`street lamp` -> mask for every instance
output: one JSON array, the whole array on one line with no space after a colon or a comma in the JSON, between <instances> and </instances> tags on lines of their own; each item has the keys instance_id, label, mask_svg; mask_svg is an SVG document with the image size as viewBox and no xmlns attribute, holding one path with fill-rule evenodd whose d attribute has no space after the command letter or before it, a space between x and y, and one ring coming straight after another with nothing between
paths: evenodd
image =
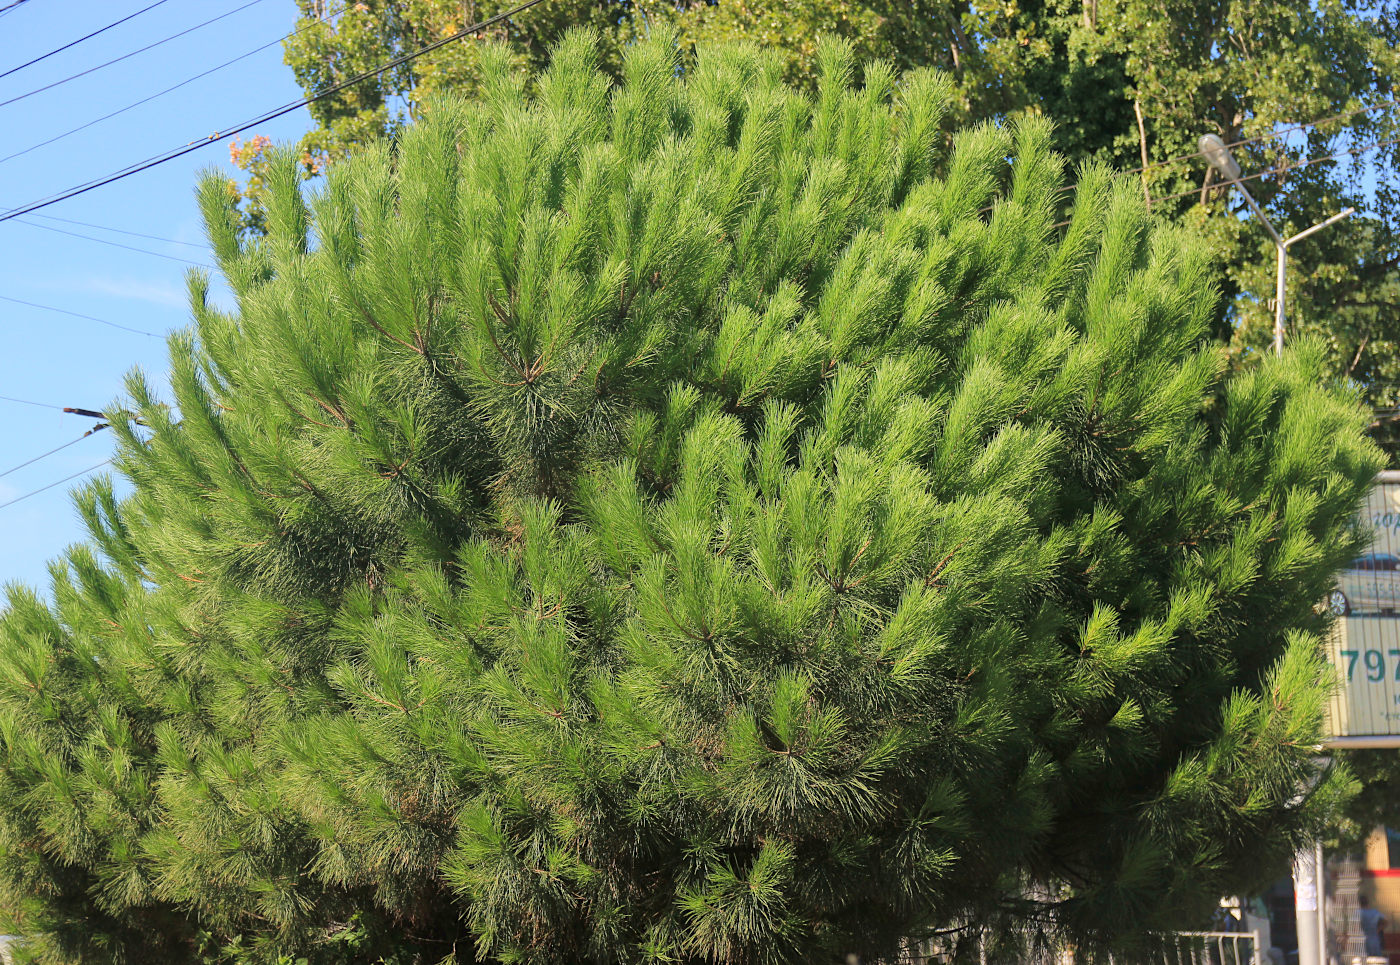
<instances>
[{"instance_id":1,"label":"street lamp","mask_svg":"<svg viewBox=\"0 0 1400 965\"><path fill-rule=\"evenodd\" d=\"M1354 213L1355 208L1349 208L1286 239L1282 238L1241 180L1241 168L1224 142L1216 134L1205 134L1198 141L1199 149L1208 162L1224 179L1237 187L1253 212L1257 215L1276 246L1277 260L1274 348L1275 353L1281 353L1284 338L1287 256L1289 246L1321 229Z\"/></svg>"},{"instance_id":2,"label":"street lamp","mask_svg":"<svg viewBox=\"0 0 1400 965\"><path fill-rule=\"evenodd\" d=\"M1354 213L1355 208L1348 208L1286 239L1280 235L1242 182L1241 168L1222 139L1214 134L1205 134L1198 141L1200 152L1215 171L1226 181L1237 187L1274 242L1277 254L1276 296L1274 334L1274 352L1281 355L1284 338L1287 254L1290 245L1315 232ZM1323 917L1324 899L1323 861L1321 843L1316 843L1296 853L1293 865L1296 923L1300 965L1320 965L1327 960Z\"/></svg>"}]
</instances>

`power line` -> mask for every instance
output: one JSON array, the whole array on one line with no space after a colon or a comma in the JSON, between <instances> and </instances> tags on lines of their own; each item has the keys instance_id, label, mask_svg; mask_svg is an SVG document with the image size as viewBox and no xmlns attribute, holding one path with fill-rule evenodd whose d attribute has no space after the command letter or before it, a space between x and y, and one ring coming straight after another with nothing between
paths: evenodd
<instances>
[{"instance_id":1,"label":"power line","mask_svg":"<svg viewBox=\"0 0 1400 965\"><path fill-rule=\"evenodd\" d=\"M1400 138L1393 138L1358 147L1348 149L1328 155L1286 163L1239 178L1239 182L1252 181L1273 174L1282 173L1316 164L1340 159L1349 155L1364 153L1371 150L1400 143ZM1150 199L1155 203L1177 199L1201 193L1202 188L1194 188L1189 190ZM1053 224L1052 228L1067 227L1070 223L1070 219ZM1214 184L1212 188L1227 187L1235 181L1227 181ZM1071 191L1078 185L1071 185L1061 191ZM978 213L984 213L993 209L989 206Z\"/></svg>"},{"instance_id":2,"label":"power line","mask_svg":"<svg viewBox=\"0 0 1400 965\"><path fill-rule=\"evenodd\" d=\"M47 485L31 491L0 504L0 509L6 508L26 499L101 468L113 462L114 457L95 465L79 471Z\"/></svg>"},{"instance_id":3,"label":"power line","mask_svg":"<svg viewBox=\"0 0 1400 965\"><path fill-rule=\"evenodd\" d=\"M0 8L0 16L3 16L10 12L15 8L29 1L27 0L13 0L13 1Z\"/></svg>"},{"instance_id":4,"label":"power line","mask_svg":"<svg viewBox=\"0 0 1400 965\"><path fill-rule=\"evenodd\" d=\"M0 295L0 300L71 316L95 322L132 333L155 338L161 337L154 333L134 328L104 319L51 306L30 302L4 295Z\"/></svg>"},{"instance_id":5,"label":"power line","mask_svg":"<svg viewBox=\"0 0 1400 965\"><path fill-rule=\"evenodd\" d=\"M1366 113L1386 107L1396 107L1400 102L1393 98L1363 107L1326 116L1267 133L1254 136L1227 143L1226 148L1232 148L1277 139L1304 129ZM1204 152L1197 152L1150 163L1146 165L1126 170L1124 174L1135 174L1182 161L1204 157Z\"/></svg>"},{"instance_id":6,"label":"power line","mask_svg":"<svg viewBox=\"0 0 1400 965\"><path fill-rule=\"evenodd\" d=\"M79 437L12 467L0 472L0 477L6 476L80 442L106 426L100 425Z\"/></svg>"},{"instance_id":7,"label":"power line","mask_svg":"<svg viewBox=\"0 0 1400 965\"><path fill-rule=\"evenodd\" d=\"M206 250L206 245L160 236L153 235L110 226L64 218L47 214L38 214L34 216L63 223L106 231L173 244L182 245L202 250Z\"/></svg>"},{"instance_id":8,"label":"power line","mask_svg":"<svg viewBox=\"0 0 1400 965\"><path fill-rule=\"evenodd\" d=\"M1297 162L1289 162L1239 178L1240 182L1255 180L1273 174L1282 173L1320 163L1337 160L1350 155L1365 153L1371 150L1400 143L1400 138L1393 138L1358 147L1352 148L1331 154L1302 160ZM1154 197L1152 202L1170 200L1200 193L1200 188L1190 190L1160 197ZM1216 182L1212 187L1227 187L1235 181Z\"/></svg>"},{"instance_id":9,"label":"power line","mask_svg":"<svg viewBox=\"0 0 1400 965\"><path fill-rule=\"evenodd\" d=\"M213 266L207 264L154 251L147 249L60 228L23 219L18 219L20 223L28 226L123 249L210 270L214 270Z\"/></svg>"},{"instance_id":10,"label":"power line","mask_svg":"<svg viewBox=\"0 0 1400 965\"><path fill-rule=\"evenodd\" d=\"M6 162L58 141L174 91L296 36L300 33L331 19L332 13L327 15L284 36L201 72L178 83L62 133L0 158L0 163Z\"/></svg>"},{"instance_id":11,"label":"power line","mask_svg":"<svg viewBox=\"0 0 1400 965\"><path fill-rule=\"evenodd\" d=\"M1269 133L1227 143L1224 147L1231 148L1280 138L1299 130L1388 106L1400 105L1400 100L1392 99L1362 108L1327 116ZM1200 151L1151 163L1146 167L1127 168L1118 173L1125 176L1142 173L1151 169L1179 162L1203 157L1204 153ZM1193 189L1189 191L1150 199L1154 202L1182 197L1196 193L1200 189ZM1363 148L1342 152L1330 159L1350 153L1356 153L1393 143L1395 141L1385 141ZM1072 192L1079 186L1075 183L1056 189L1061 194ZM987 205L978 210L978 214L987 214L994 210L995 205ZM1287 170L1288 166L1271 170ZM1240 180L1252 180L1256 175ZM1262 174L1272 173L1267 171Z\"/></svg>"},{"instance_id":12,"label":"power line","mask_svg":"<svg viewBox=\"0 0 1400 965\"><path fill-rule=\"evenodd\" d=\"M218 131L200 140L132 164L116 172L0 214L0 222L21 216L144 171L192 152L224 136L232 136L316 102L355 84L383 73L521 12L537 4L543 0L527 0L513 8L479 22L412 52L393 59L380 66L333 85L305 99L290 103L228 130ZM1308 122L1293 128L1231 143L1231 146L1279 137L1291 131L1395 103L1391 101L1350 112ZM1159 166L1201 156L1199 152L1154 163ZM1073 190L1073 185L1061 190ZM1128 173L1141 172L1141 168Z\"/></svg>"},{"instance_id":13,"label":"power line","mask_svg":"<svg viewBox=\"0 0 1400 965\"><path fill-rule=\"evenodd\" d=\"M230 129L218 131L202 139L134 164L111 174L0 214L0 222L21 216L144 171L197 150L222 137L236 135L330 96L346 88L383 73L533 7L543 0L527 0L513 8L479 22L412 52L399 56L377 67L335 84L307 98L290 103Z\"/></svg>"},{"instance_id":14,"label":"power line","mask_svg":"<svg viewBox=\"0 0 1400 965\"><path fill-rule=\"evenodd\" d=\"M1276 139L1298 130L1383 107L1400 104L1396 99L1352 111L1331 115L1271 133L1228 143L1224 147L1231 148L1262 141ZM1380 147L1400 143L1400 139L1392 139L1342 151L1335 154L1306 160L1298 163L1287 163L1238 180L1244 181L1328 160L1335 160L1350 154L1362 153ZM1125 176L1140 173L1154 167L1204 157L1203 151L1151 163L1145 168L1141 167L1123 170L1120 174ZM1201 189L1194 189L1151 199L1153 203L1187 196L1198 193ZM1075 183L1058 188L1058 193L1071 193L1079 186ZM988 205L978 210L977 214L987 214L994 210L995 205ZM1053 227L1062 227L1069 222L1061 222ZM1221 186L1227 182L1218 182L1213 187Z\"/></svg>"},{"instance_id":15,"label":"power line","mask_svg":"<svg viewBox=\"0 0 1400 965\"><path fill-rule=\"evenodd\" d=\"M226 18L264 0L249 0L240 6L210 19L128 53L61 79L0 102L0 108L82 77L157 47Z\"/></svg>"},{"instance_id":16,"label":"power line","mask_svg":"<svg viewBox=\"0 0 1400 965\"><path fill-rule=\"evenodd\" d=\"M56 405L0 395L0 400L21 404L54 409L63 411L64 407Z\"/></svg>"},{"instance_id":17,"label":"power line","mask_svg":"<svg viewBox=\"0 0 1400 965\"><path fill-rule=\"evenodd\" d=\"M0 74L1 79L57 54L130 20L162 4L168 0L155 0L157 1L131 14L77 39L8 70ZM17 6L26 0L18 0L4 8L0 8L0 13Z\"/></svg>"}]
</instances>

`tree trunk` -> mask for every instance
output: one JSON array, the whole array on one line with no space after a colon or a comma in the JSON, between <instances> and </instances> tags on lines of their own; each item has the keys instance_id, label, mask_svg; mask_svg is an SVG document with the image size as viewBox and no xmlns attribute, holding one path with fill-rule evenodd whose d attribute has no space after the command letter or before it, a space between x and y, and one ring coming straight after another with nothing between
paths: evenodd
<instances>
[{"instance_id":1,"label":"tree trunk","mask_svg":"<svg viewBox=\"0 0 1400 965\"><path fill-rule=\"evenodd\" d=\"M1134 107L1139 135L1140 145L1140 154L1142 167L1141 174L1143 189L1146 202L1150 209L1152 202L1149 186L1147 169L1149 165L1147 144L1144 117L1139 97L1134 99Z\"/></svg>"}]
</instances>

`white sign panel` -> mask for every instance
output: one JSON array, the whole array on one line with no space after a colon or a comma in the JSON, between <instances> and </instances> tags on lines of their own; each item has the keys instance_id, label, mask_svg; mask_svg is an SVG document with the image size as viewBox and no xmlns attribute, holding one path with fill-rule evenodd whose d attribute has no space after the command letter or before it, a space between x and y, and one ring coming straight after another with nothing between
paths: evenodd
<instances>
[{"instance_id":1,"label":"white sign panel","mask_svg":"<svg viewBox=\"0 0 1400 965\"><path fill-rule=\"evenodd\" d=\"M1374 531L1371 544L1340 576L1326 604L1338 618L1328 643L1330 659L1340 672L1345 685L1331 703L1331 734L1338 737L1400 735L1400 472L1382 472L1363 510L1363 519Z\"/></svg>"}]
</instances>

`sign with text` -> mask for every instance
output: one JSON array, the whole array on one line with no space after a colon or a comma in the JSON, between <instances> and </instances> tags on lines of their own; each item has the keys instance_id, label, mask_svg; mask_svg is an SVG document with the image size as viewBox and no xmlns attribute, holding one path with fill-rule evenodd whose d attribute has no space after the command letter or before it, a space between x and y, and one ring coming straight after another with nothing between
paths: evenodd
<instances>
[{"instance_id":1,"label":"sign with text","mask_svg":"<svg viewBox=\"0 0 1400 965\"><path fill-rule=\"evenodd\" d=\"M1400 735L1400 472L1383 472L1363 508L1363 520L1374 529L1372 543L1341 575L1326 604L1337 619L1329 641L1329 656L1343 677L1343 687L1332 700L1330 731L1336 737Z\"/></svg>"}]
</instances>

